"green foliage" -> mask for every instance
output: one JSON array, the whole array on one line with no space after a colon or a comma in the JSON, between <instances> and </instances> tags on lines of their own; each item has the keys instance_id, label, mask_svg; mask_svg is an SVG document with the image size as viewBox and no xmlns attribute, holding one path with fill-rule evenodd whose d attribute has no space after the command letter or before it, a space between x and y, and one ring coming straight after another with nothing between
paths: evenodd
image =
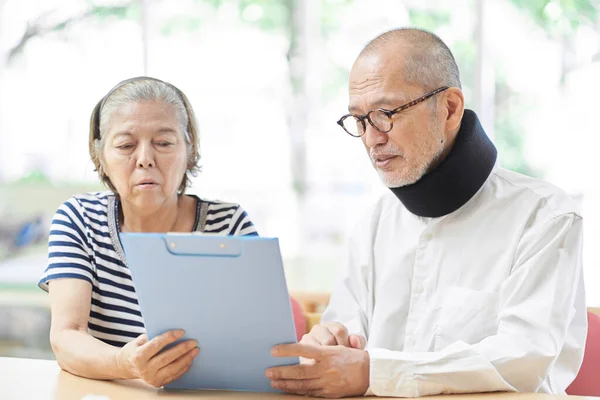
<instances>
[{"instance_id":1,"label":"green foliage","mask_svg":"<svg viewBox=\"0 0 600 400\"><path fill-rule=\"evenodd\" d=\"M276 31L285 30L289 23L291 11L294 9L294 0L241 0L239 10L241 18L247 22L255 24L261 29L269 31Z\"/></svg>"},{"instance_id":2,"label":"green foliage","mask_svg":"<svg viewBox=\"0 0 600 400\"><path fill-rule=\"evenodd\" d=\"M452 51L460 70L461 84L462 82L463 89L475 87L476 71L476 63L477 51L476 44L471 40L461 40L456 42L452 46Z\"/></svg>"},{"instance_id":3,"label":"green foliage","mask_svg":"<svg viewBox=\"0 0 600 400\"><path fill-rule=\"evenodd\" d=\"M600 0L511 0L512 3L528 15L547 32L552 36L556 36L573 32L581 25L588 25L592 26L597 22L600 15Z\"/></svg>"},{"instance_id":4,"label":"green foliage","mask_svg":"<svg viewBox=\"0 0 600 400\"><path fill-rule=\"evenodd\" d=\"M543 172L533 167L527 160L523 154L526 140L526 133L522 128L519 118L513 113L506 112L496 116L495 121L495 144L498 150L500 163L504 168L527 175L540 178L543 177Z\"/></svg>"},{"instance_id":5,"label":"green foliage","mask_svg":"<svg viewBox=\"0 0 600 400\"><path fill-rule=\"evenodd\" d=\"M322 0L321 19L321 33L325 39L338 30L341 23L341 15L343 15L344 9L349 5L353 3L353 0Z\"/></svg>"},{"instance_id":6,"label":"green foliage","mask_svg":"<svg viewBox=\"0 0 600 400\"><path fill-rule=\"evenodd\" d=\"M132 1L127 4L116 6L100 6L92 5L90 8L90 14L96 19L100 21L116 19L139 19L141 10L139 2L135 1Z\"/></svg>"},{"instance_id":7,"label":"green foliage","mask_svg":"<svg viewBox=\"0 0 600 400\"><path fill-rule=\"evenodd\" d=\"M33 169L25 175L19 179L18 183L31 184L39 185L42 184L46 184L50 182L50 180L46 174L40 169Z\"/></svg>"},{"instance_id":8,"label":"green foliage","mask_svg":"<svg viewBox=\"0 0 600 400\"><path fill-rule=\"evenodd\" d=\"M511 104L517 102L519 96L511 90L501 76L496 76L495 123L494 129L495 137L495 143L498 149L500 162L504 168L532 176L540 176L541 172L532 167L525 158L524 150L526 139L526 134L520 122L524 114L522 110L511 108ZM460 69L463 88L471 88L475 87L477 47L473 40L464 40L452 43L452 50ZM448 25L452 22L448 12L419 9L413 9L409 11L410 24L434 32L440 28Z\"/></svg>"},{"instance_id":9,"label":"green foliage","mask_svg":"<svg viewBox=\"0 0 600 400\"><path fill-rule=\"evenodd\" d=\"M409 9L409 18L411 25L424 29L431 31L438 29L446 25L450 24L450 13L443 11L437 11L418 9Z\"/></svg>"},{"instance_id":10,"label":"green foliage","mask_svg":"<svg viewBox=\"0 0 600 400\"><path fill-rule=\"evenodd\" d=\"M193 32L199 29L202 22L200 18L187 15L178 15L173 17L163 24L160 28L160 33L165 36L172 35L179 31L188 32Z\"/></svg>"},{"instance_id":11,"label":"green foliage","mask_svg":"<svg viewBox=\"0 0 600 400\"><path fill-rule=\"evenodd\" d=\"M292 23L291 19L299 1L308 1L306 0L195 0L210 7L215 11L225 5L232 4L237 7L238 16L240 20L268 32L281 33L291 36ZM322 34L326 36L336 31L339 25L339 14L347 4L351 4L353 0L321 0L321 19L320 23ZM174 17L165 23L161 29L162 33L168 35L178 31L194 32L200 27L203 21L201 16L183 14Z\"/></svg>"},{"instance_id":12,"label":"green foliage","mask_svg":"<svg viewBox=\"0 0 600 400\"><path fill-rule=\"evenodd\" d=\"M82 21L92 19L98 21L129 18L139 18L140 10L139 3L134 0L128 0L128 2L119 5L111 6L100 6L91 1L87 2L89 6L84 13L69 16L59 21L53 21L49 22L47 16L52 14L42 15L28 22L18 42L6 52L6 64L10 64L15 58L21 54L31 39L45 36L52 33L64 33L69 26Z\"/></svg>"},{"instance_id":13,"label":"green foliage","mask_svg":"<svg viewBox=\"0 0 600 400\"><path fill-rule=\"evenodd\" d=\"M533 19L551 37L561 40L571 40L579 27L583 25L594 26L600 19L600 0L510 0L515 6ZM508 168L523 173L534 176L542 176L541 171L535 169L527 163L523 155L524 139L525 134L518 123L525 111L512 109L506 104L518 102L518 97L515 93L511 93L507 86L498 78L496 84L496 141L499 148L502 163Z\"/></svg>"},{"instance_id":14,"label":"green foliage","mask_svg":"<svg viewBox=\"0 0 600 400\"><path fill-rule=\"evenodd\" d=\"M265 31L285 31L289 25L289 16L293 1L287 0L195 0L199 3L213 9L214 12L225 5L231 4L236 6L239 19L245 22L256 26ZM203 16L197 15L182 14L172 17L166 21L160 29L162 34L169 35L179 31L186 32L194 32L198 30L204 22Z\"/></svg>"},{"instance_id":15,"label":"green foliage","mask_svg":"<svg viewBox=\"0 0 600 400\"><path fill-rule=\"evenodd\" d=\"M323 102L326 103L330 101L335 96L339 93L340 88L344 88L348 84L349 74L349 66L337 66L333 65L331 68L326 71L325 79L322 80L323 88L322 86L321 94L323 98Z\"/></svg>"},{"instance_id":16,"label":"green foliage","mask_svg":"<svg viewBox=\"0 0 600 400\"><path fill-rule=\"evenodd\" d=\"M501 72L497 72L496 79L495 108L495 119L494 123L495 143L498 149L500 162L503 167L523 174L539 178L543 178L543 171L537 169L530 164L526 158L524 152L527 135L522 123L530 107L526 99L511 88Z\"/></svg>"}]
</instances>

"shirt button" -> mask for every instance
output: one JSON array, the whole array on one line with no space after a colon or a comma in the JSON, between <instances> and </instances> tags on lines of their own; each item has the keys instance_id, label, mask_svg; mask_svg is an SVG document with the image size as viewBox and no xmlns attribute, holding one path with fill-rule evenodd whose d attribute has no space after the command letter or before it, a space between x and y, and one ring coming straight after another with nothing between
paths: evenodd
<instances>
[{"instance_id":1,"label":"shirt button","mask_svg":"<svg viewBox=\"0 0 600 400\"><path fill-rule=\"evenodd\" d=\"M418 284L418 283L414 285L413 291L416 293L423 293L424 291L424 286L422 284Z\"/></svg>"},{"instance_id":2,"label":"shirt button","mask_svg":"<svg viewBox=\"0 0 600 400\"><path fill-rule=\"evenodd\" d=\"M406 338L406 345L407 347L411 347L414 346L414 340L412 336L408 335Z\"/></svg>"},{"instance_id":3,"label":"shirt button","mask_svg":"<svg viewBox=\"0 0 600 400\"><path fill-rule=\"evenodd\" d=\"M427 233L423 235L424 242L425 241L430 241L432 239L432 235L431 233Z\"/></svg>"}]
</instances>

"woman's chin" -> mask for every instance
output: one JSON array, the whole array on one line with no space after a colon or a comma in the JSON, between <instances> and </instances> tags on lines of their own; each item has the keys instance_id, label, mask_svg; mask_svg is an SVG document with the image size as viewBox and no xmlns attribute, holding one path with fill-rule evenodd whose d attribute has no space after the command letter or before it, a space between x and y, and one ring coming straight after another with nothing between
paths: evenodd
<instances>
[{"instance_id":1,"label":"woman's chin","mask_svg":"<svg viewBox=\"0 0 600 400\"><path fill-rule=\"evenodd\" d=\"M132 199L131 203L137 208L143 209L145 213L155 210L163 204L165 199L163 194L160 192L143 191L135 194Z\"/></svg>"}]
</instances>

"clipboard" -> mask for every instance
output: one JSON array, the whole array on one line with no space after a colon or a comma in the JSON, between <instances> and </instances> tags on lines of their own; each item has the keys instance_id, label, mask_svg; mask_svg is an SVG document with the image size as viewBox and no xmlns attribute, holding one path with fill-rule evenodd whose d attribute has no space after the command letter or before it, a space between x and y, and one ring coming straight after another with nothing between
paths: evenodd
<instances>
[{"instance_id":1,"label":"clipboard","mask_svg":"<svg viewBox=\"0 0 600 400\"><path fill-rule=\"evenodd\" d=\"M172 329L183 329L185 333L183 340L196 339L200 350L189 370L179 379L165 386L165 389L191 390L198 389L275 392L265 374L266 369L273 366L298 364L298 358L277 358L270 355L273 345L296 342L296 335L278 240L274 238L224 236L204 236L196 234L173 234L121 233L121 239L149 339Z\"/></svg>"}]
</instances>

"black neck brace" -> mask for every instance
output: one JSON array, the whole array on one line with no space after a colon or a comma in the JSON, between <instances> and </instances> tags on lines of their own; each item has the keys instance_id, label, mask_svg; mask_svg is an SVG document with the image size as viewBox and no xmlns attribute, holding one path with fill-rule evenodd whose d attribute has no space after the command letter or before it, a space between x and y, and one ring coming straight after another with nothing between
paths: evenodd
<instances>
[{"instance_id":1,"label":"black neck brace","mask_svg":"<svg viewBox=\"0 0 600 400\"><path fill-rule=\"evenodd\" d=\"M476 114L472 110L465 109L460 129L458 133L453 147L445 159L433 170L411 185L391 189L392 191L409 211L418 216L435 218L444 216L457 210L469 201L483 185L489 176L495 164L497 156L497 150L485 133Z\"/></svg>"}]
</instances>

